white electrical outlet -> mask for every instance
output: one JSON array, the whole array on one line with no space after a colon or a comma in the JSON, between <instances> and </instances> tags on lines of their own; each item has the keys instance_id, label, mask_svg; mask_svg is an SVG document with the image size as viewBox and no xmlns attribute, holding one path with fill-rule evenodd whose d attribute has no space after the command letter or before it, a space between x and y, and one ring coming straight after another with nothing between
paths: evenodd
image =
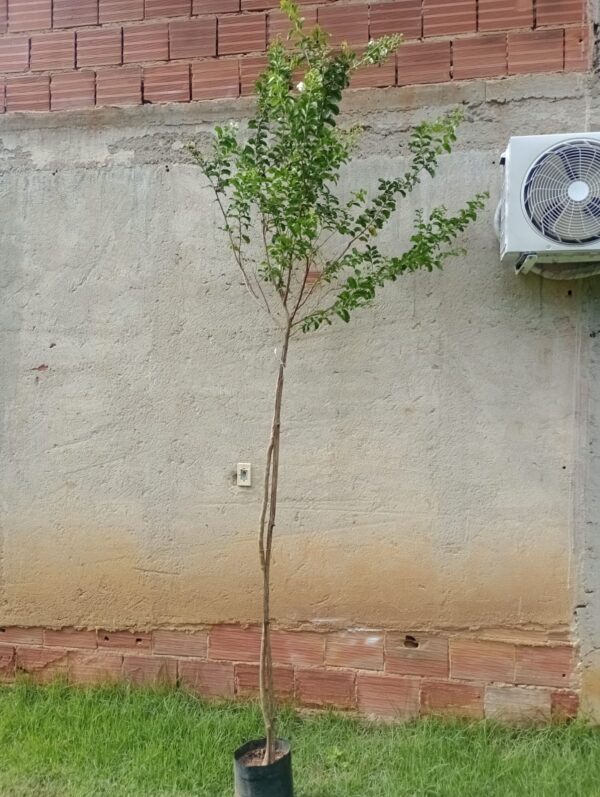
<instances>
[{"instance_id":1,"label":"white electrical outlet","mask_svg":"<svg viewBox=\"0 0 600 797\"><path fill-rule=\"evenodd\" d=\"M252 468L251 463L238 463L237 468L237 486L244 487L251 487L252 483Z\"/></svg>"}]
</instances>

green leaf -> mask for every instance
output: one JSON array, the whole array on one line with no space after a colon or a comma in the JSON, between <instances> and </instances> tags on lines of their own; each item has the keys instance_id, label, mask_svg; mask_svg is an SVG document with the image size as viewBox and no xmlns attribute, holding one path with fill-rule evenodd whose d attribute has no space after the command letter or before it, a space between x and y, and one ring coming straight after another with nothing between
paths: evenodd
<instances>
[{"instance_id":1,"label":"green leaf","mask_svg":"<svg viewBox=\"0 0 600 797\"><path fill-rule=\"evenodd\" d=\"M212 151L206 156L192 143L188 148L192 160L199 165L213 190L235 260L244 271L244 277L257 275L262 284L255 294L269 296L269 307L285 305L282 312L307 333L331 324L337 317L348 323L354 310L370 305L380 288L407 272L439 268L460 250L460 237L468 225L474 222L485 198L479 194L454 215L439 207L426 216L422 211L416 213L408 247L403 253L383 254L376 245L379 235L390 220L397 220L398 206L423 180L435 177L441 155L451 153L462 114L456 110L437 120L423 122L414 129L407 146L408 165L404 174L389 174L379 179L374 193L355 185L348 195L339 193L340 176L353 173L348 169L362 126L343 127L340 123L340 102L354 71L366 65L379 64L392 57L401 37L387 36L369 43L360 55L347 46L332 48L325 32L318 27L305 31L298 6L293 0L282 0L281 7L291 21L288 45L276 40L269 46L266 69L258 79L256 113L241 132L235 125L216 125ZM315 263L321 276L317 283L305 278L314 268Z\"/></svg>"}]
</instances>

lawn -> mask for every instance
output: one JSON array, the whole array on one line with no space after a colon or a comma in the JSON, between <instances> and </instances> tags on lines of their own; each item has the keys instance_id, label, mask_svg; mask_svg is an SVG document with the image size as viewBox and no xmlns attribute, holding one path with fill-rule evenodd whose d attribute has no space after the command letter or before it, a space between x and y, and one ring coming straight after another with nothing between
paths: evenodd
<instances>
[{"instance_id":1,"label":"lawn","mask_svg":"<svg viewBox=\"0 0 600 797\"><path fill-rule=\"evenodd\" d=\"M43 688L24 683L0 689L0 794L4 797L126 797L232 797L231 753L238 744L260 733L260 717L256 705L206 705L180 691L159 692L109 688L72 689L59 684ZM297 797L427 797L440 796L464 797L571 797L600 795L600 732L578 724L549 726L539 729L509 729L487 723L469 723L428 720L401 725L378 725L347 717L320 714L302 715L285 711L281 730L293 742Z\"/></svg>"}]
</instances>

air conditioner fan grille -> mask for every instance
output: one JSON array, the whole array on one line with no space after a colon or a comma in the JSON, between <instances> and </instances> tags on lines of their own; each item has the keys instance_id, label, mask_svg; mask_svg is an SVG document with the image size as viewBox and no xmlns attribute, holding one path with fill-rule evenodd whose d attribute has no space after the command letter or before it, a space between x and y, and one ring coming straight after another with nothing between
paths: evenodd
<instances>
[{"instance_id":1,"label":"air conditioner fan grille","mask_svg":"<svg viewBox=\"0 0 600 797\"><path fill-rule=\"evenodd\" d=\"M600 142L582 139L568 141L554 147L539 157L530 169L525 180L523 194L525 212L533 225L545 238L565 244L586 244L600 240Z\"/></svg>"}]
</instances>

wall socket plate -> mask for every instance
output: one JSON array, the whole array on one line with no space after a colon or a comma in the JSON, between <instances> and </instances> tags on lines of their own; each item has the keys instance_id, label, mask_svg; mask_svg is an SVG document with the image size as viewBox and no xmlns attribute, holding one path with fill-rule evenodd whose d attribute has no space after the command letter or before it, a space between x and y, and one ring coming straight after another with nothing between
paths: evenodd
<instances>
[{"instance_id":1,"label":"wall socket plate","mask_svg":"<svg viewBox=\"0 0 600 797\"><path fill-rule=\"evenodd\" d=\"M251 463L237 463L237 486L242 487L252 487L252 468Z\"/></svg>"}]
</instances>

